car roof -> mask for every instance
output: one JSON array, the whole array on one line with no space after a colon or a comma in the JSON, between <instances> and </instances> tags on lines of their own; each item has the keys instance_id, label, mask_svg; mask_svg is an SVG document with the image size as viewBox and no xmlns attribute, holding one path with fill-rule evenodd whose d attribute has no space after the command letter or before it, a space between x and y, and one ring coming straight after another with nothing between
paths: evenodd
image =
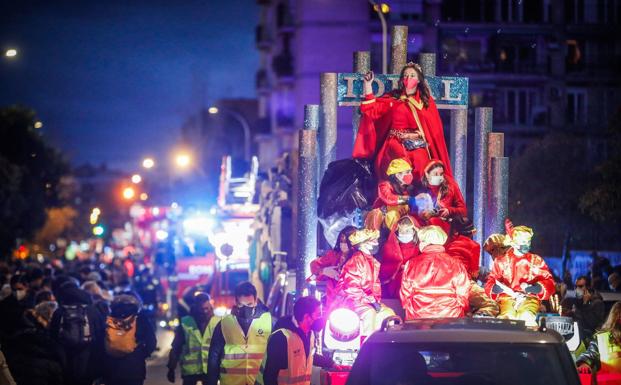
<instances>
[{"instance_id":1,"label":"car roof","mask_svg":"<svg viewBox=\"0 0 621 385\"><path fill-rule=\"evenodd\" d=\"M457 319L430 319L411 321L387 327L373 334L367 342L372 343L480 343L549 344L561 344L566 343L561 335L552 330L542 331L533 331L526 328L523 321L488 319L479 319L459 318Z\"/></svg>"}]
</instances>

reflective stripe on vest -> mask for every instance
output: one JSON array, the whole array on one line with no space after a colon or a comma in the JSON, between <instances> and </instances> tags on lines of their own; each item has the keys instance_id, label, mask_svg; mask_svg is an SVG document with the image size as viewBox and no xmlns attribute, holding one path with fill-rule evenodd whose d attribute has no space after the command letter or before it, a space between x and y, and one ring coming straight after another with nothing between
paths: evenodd
<instances>
[{"instance_id":1,"label":"reflective stripe on vest","mask_svg":"<svg viewBox=\"0 0 621 385\"><path fill-rule=\"evenodd\" d=\"M601 332L596 334L597 338L598 348L600 356L601 366L600 373L621 373L621 346L615 344L610 333L611 332Z\"/></svg>"},{"instance_id":2,"label":"reflective stripe on vest","mask_svg":"<svg viewBox=\"0 0 621 385\"><path fill-rule=\"evenodd\" d=\"M186 316L181 319L181 325L183 329L185 340L180 361L181 372L183 376L191 375L206 374L208 365L208 354L213 332L216 326L221 319L220 317L212 316L202 336L193 316Z\"/></svg>"},{"instance_id":3,"label":"reflective stripe on vest","mask_svg":"<svg viewBox=\"0 0 621 385\"><path fill-rule=\"evenodd\" d=\"M272 319L270 313L266 312L258 318L253 320L248 331L247 337L244 333L235 316L231 315L226 316L221 323L222 331L225 341L224 354L221 365L220 385L253 385L259 372L260 365L264 357L267 346L267 341L272 329Z\"/></svg>"},{"instance_id":4,"label":"reflective stripe on vest","mask_svg":"<svg viewBox=\"0 0 621 385\"><path fill-rule=\"evenodd\" d=\"M278 371L278 385L310 385L314 353L314 342L315 338L313 332L311 332L310 344L310 351L307 358L306 355L304 344L298 334L288 329L282 329L275 331L272 336L281 331L286 338L287 346L287 369ZM261 365L261 370L257 379L257 385L264 385L263 373L265 369L267 356L265 356Z\"/></svg>"}]
</instances>

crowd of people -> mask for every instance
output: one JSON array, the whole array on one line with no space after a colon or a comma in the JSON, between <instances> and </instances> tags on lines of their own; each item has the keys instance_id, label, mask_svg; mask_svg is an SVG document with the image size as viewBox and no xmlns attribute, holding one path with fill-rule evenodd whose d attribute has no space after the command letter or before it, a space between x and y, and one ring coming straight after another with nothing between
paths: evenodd
<instances>
[{"instance_id":1,"label":"crowd of people","mask_svg":"<svg viewBox=\"0 0 621 385\"><path fill-rule=\"evenodd\" d=\"M92 258L69 261L58 259L44 263L23 261L0 265L0 346L9 372L16 384L92 384L96 382L106 384L142 384L146 375L146 360L156 348L156 340L153 309L158 300L152 275L146 267L136 273L135 265L130 256L123 259L117 258L107 265Z\"/></svg>"}]
</instances>

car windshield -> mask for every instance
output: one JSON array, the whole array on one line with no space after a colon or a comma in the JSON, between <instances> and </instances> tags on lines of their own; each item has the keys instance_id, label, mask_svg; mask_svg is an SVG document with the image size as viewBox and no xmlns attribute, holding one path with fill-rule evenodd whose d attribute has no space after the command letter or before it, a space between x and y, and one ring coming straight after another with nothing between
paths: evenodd
<instances>
[{"instance_id":1,"label":"car windshield","mask_svg":"<svg viewBox=\"0 0 621 385\"><path fill-rule=\"evenodd\" d=\"M462 343L442 344L373 343L364 346L356 360L347 384L366 385L487 385L538 385L571 384L576 380L566 374L575 371L572 362L562 355L565 360L559 360L559 353L553 345L533 344L468 344Z\"/></svg>"}]
</instances>

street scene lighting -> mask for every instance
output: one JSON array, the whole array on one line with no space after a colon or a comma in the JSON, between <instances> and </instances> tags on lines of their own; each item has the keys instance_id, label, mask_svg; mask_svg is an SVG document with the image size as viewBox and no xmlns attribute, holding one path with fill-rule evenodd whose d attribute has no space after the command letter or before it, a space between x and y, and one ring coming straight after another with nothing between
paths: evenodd
<instances>
[{"instance_id":1,"label":"street scene lighting","mask_svg":"<svg viewBox=\"0 0 621 385\"><path fill-rule=\"evenodd\" d=\"M133 174L131 178L132 183L137 184L138 184L142 181L142 177L138 174Z\"/></svg>"},{"instance_id":2,"label":"street scene lighting","mask_svg":"<svg viewBox=\"0 0 621 385\"><path fill-rule=\"evenodd\" d=\"M122 194L124 199L129 200L133 199L135 196L135 192L134 188L130 187L125 187Z\"/></svg>"},{"instance_id":3,"label":"street scene lighting","mask_svg":"<svg viewBox=\"0 0 621 385\"><path fill-rule=\"evenodd\" d=\"M40 121L38 121L34 123L34 127L35 129L39 129L43 127L43 123Z\"/></svg>"},{"instance_id":4,"label":"street scene lighting","mask_svg":"<svg viewBox=\"0 0 621 385\"><path fill-rule=\"evenodd\" d=\"M140 196L140 200L142 201L146 201L148 198L148 194L146 193L141 193Z\"/></svg>"},{"instance_id":5,"label":"street scene lighting","mask_svg":"<svg viewBox=\"0 0 621 385\"><path fill-rule=\"evenodd\" d=\"M5 56L8 57L13 57L17 56L17 52L18 53L16 49L9 49L5 51Z\"/></svg>"},{"instance_id":6,"label":"street scene lighting","mask_svg":"<svg viewBox=\"0 0 621 385\"><path fill-rule=\"evenodd\" d=\"M208 109L208 113L213 114L217 114L219 111L217 107L213 106Z\"/></svg>"},{"instance_id":7,"label":"street scene lighting","mask_svg":"<svg viewBox=\"0 0 621 385\"><path fill-rule=\"evenodd\" d=\"M148 169L150 169L154 167L155 163L154 159L152 158L144 158L142 164L143 168Z\"/></svg>"},{"instance_id":8,"label":"street scene lighting","mask_svg":"<svg viewBox=\"0 0 621 385\"><path fill-rule=\"evenodd\" d=\"M175 160L175 164L180 168L186 168L190 165L191 161L191 156L187 153L180 153L176 155Z\"/></svg>"}]
</instances>

